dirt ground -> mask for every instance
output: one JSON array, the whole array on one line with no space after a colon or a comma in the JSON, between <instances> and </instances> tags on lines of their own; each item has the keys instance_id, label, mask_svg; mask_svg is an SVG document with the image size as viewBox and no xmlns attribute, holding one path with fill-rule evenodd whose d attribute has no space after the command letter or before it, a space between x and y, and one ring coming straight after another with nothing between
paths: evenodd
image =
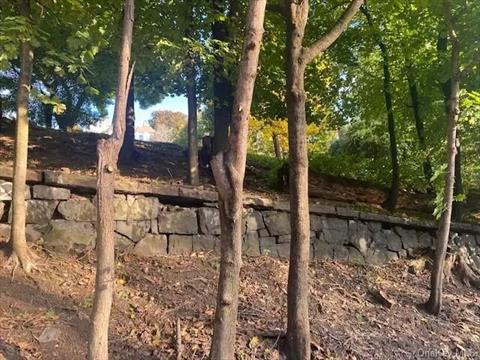
<instances>
[{"instance_id":1,"label":"dirt ground","mask_svg":"<svg viewBox=\"0 0 480 360\"><path fill-rule=\"evenodd\" d=\"M445 285L444 310L438 318L428 315L416 307L428 297L429 272L425 270L417 276L408 272L408 261L377 267L347 265L331 262L322 262L310 266L311 290L310 313L315 359L451 359L455 357L463 359L480 359L480 305L478 292L459 284ZM125 256L117 257L116 292L111 322L110 347L111 359L175 359L175 325L178 318L182 322L183 359L206 359L212 332L217 275L219 260L215 255L199 253L189 257L164 257L152 259L142 259ZM94 284L94 262L90 253L80 258L72 256L57 257L37 250L39 270L32 279L17 271L12 282L11 272L3 267L0 271L0 352L7 359L85 359L88 331L88 319L91 309ZM245 259L241 274L241 289L238 319L237 359L283 359L279 352L283 342L282 334L286 327L286 305L287 263L276 259L262 257ZM391 309L380 304L370 295L372 287L378 289L394 303Z\"/></svg>"}]
</instances>

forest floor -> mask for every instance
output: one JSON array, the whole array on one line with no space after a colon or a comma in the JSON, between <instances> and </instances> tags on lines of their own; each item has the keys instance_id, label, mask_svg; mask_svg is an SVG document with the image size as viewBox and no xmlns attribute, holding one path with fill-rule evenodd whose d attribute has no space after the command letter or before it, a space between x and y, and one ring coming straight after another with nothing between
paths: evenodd
<instances>
[{"instance_id":1,"label":"forest floor","mask_svg":"<svg viewBox=\"0 0 480 360\"><path fill-rule=\"evenodd\" d=\"M480 359L480 300L478 291L456 284L445 284L444 308L439 318L428 315L417 306L428 297L429 270L425 270L416 275L408 271L410 263L406 260L379 267L340 264L333 262L319 262L310 266L310 318L314 359ZM219 258L212 254L199 253L188 257L165 257L146 259L119 255L116 262L116 286L110 333L111 359L176 359L175 335L176 321L180 319L182 331L183 359L206 359L211 339ZM67 255L61 257L36 250L39 271L29 279L18 269L12 281L11 272L3 267L0 272L0 359L38 359L85 359L88 331L88 320L92 305L94 282L94 262L92 254L85 254L80 258ZM241 274L240 304L238 316L237 359L282 359L280 350L284 341L282 334L286 327L286 294L288 267L287 262L267 257L245 258ZM380 304L370 290L377 289L392 303L390 307Z\"/></svg>"},{"instance_id":2,"label":"forest floor","mask_svg":"<svg viewBox=\"0 0 480 360\"><path fill-rule=\"evenodd\" d=\"M29 144L29 154L28 165L29 169L54 170L69 168L69 172L94 175L96 167L96 142L102 135L94 133L70 133L31 126ZM133 163L120 165L120 176L137 179L143 182L183 183L186 178L188 165L185 149L175 144L136 141L136 156ZM355 180L310 172L309 191L311 199L319 199L325 204L346 203L368 211L383 212L381 205L385 199L387 188ZM251 160L247 164L245 184L246 191L280 199L287 199L287 185L282 191L274 190L269 177L272 171L270 164ZM396 214L430 218L432 213L432 195L413 191L401 191ZM12 124L7 124L0 134L0 165L12 166L14 157L14 129ZM480 196L470 195L466 210L470 219L480 219ZM210 170L201 168L201 182L204 187L213 187L214 182Z\"/></svg>"}]
</instances>

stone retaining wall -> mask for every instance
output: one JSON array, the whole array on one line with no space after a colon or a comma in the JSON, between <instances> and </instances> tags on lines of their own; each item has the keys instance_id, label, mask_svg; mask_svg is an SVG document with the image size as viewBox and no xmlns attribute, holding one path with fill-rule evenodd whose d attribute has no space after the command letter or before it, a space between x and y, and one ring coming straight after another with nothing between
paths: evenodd
<instances>
[{"instance_id":1,"label":"stone retaining wall","mask_svg":"<svg viewBox=\"0 0 480 360\"><path fill-rule=\"evenodd\" d=\"M185 187L181 192L177 186L162 185L162 193L156 193L150 189L144 194L138 194L138 186L132 187L132 193L126 193L129 189L124 185L115 197L116 245L120 251L129 251L142 256L149 256L173 254L178 255L201 251L219 251L219 214L212 191ZM362 212L344 207L324 206L311 203L311 259L331 259L342 261L376 264L408 256L432 247L436 230L435 222L415 221L402 218ZM64 175L48 172L31 180L26 194L27 210L27 236L29 241L40 243L50 249L59 251L86 250L95 247L96 233L95 227L96 213L94 190L90 187L85 187L85 176L76 184L71 174L66 185ZM247 199L244 214L244 230L243 253L248 256L269 255L284 258L289 256L290 230L288 204L280 202ZM10 228L11 183L7 175L0 173L0 189L0 238L8 239ZM466 245L474 254L474 259L480 263L480 258L476 254L480 246L480 226L473 224L454 224L456 244Z\"/></svg>"}]
</instances>

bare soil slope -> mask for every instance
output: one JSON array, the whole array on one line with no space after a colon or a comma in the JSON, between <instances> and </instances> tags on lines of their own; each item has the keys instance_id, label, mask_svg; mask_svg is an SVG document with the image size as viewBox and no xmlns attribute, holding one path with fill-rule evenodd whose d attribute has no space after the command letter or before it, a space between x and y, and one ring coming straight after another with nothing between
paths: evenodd
<instances>
[{"instance_id":1,"label":"bare soil slope","mask_svg":"<svg viewBox=\"0 0 480 360\"><path fill-rule=\"evenodd\" d=\"M407 271L408 263L400 262L382 267L367 267L325 262L311 265L311 319L315 359L417 359L421 358L452 359L456 353L463 359L480 359L480 307L478 292L454 283L445 286L445 309L438 318L427 315L415 306L427 298L428 270L414 276ZM120 257L117 261L116 293L111 324L110 347L112 359L175 359L175 322L180 318L184 347L184 359L207 359L212 329L219 258L210 254L198 254L190 257L170 257L151 259ZM7 359L85 359L88 330L88 317L91 311L94 282L94 263L88 254L81 259L68 256L61 258L40 252L38 262L42 272L34 274L33 280L18 272L12 283L10 271L0 269L0 353ZM238 325L237 359L281 359L282 333L285 329L286 303L287 263L270 258L246 258L241 275L241 294ZM369 294L372 287L379 289L395 304L390 308L382 306Z\"/></svg>"},{"instance_id":2,"label":"bare soil slope","mask_svg":"<svg viewBox=\"0 0 480 360\"><path fill-rule=\"evenodd\" d=\"M29 160L28 165L30 169L52 169L69 168L73 173L94 174L96 166L96 142L102 135L91 133L68 133L31 126L29 145ZM132 164L124 164L120 166L120 175L126 177L140 178L144 182L153 179L173 183L181 183L186 179L187 161L185 149L175 144L136 141L136 157ZM312 173L310 177L310 196L330 202L339 202L372 207L382 212L381 205L384 200L387 189L373 185L354 180ZM259 164L247 164L245 184L247 191L257 192L276 197L286 197L285 193L274 192L267 180L270 169ZM431 198L425 194L403 192L400 197L399 204L399 212L406 211L413 214L418 213L428 217L432 212L430 202ZM14 130L12 123L6 125L0 136L0 165L12 166L14 158ZM213 181L210 169L201 169L201 182L205 185L212 185Z\"/></svg>"}]
</instances>

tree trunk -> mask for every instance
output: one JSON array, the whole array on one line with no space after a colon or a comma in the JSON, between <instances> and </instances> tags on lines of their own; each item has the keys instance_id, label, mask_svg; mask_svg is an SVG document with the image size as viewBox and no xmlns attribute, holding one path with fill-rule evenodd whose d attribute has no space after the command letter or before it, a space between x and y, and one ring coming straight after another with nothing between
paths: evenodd
<instances>
[{"instance_id":1,"label":"tree trunk","mask_svg":"<svg viewBox=\"0 0 480 360\"><path fill-rule=\"evenodd\" d=\"M186 70L186 90L188 105L188 125L187 129L188 155L188 167L187 180L189 184L195 186L199 184L199 173L198 150L197 119L198 102L197 97L197 89L196 85L197 79L197 57L193 50L189 49L187 57ZM193 25L194 23L194 0L189 1L189 16L190 24L186 31L186 38L192 38L194 33Z\"/></svg>"},{"instance_id":2,"label":"tree trunk","mask_svg":"<svg viewBox=\"0 0 480 360\"><path fill-rule=\"evenodd\" d=\"M443 212L439 227L439 232L436 244L436 248L431 278L431 291L429 299L425 306L427 311L436 315L440 313L442 305L443 281L443 270L449 237L451 221L455 176L456 136L456 128L459 115L460 70L459 69L459 56L460 48L451 13L451 8L449 0L445 0L447 22L449 29L450 41L452 46L451 53L451 86L449 108L449 115L447 139L447 149L448 153L447 170L445 175L444 204L445 208Z\"/></svg>"},{"instance_id":3,"label":"tree trunk","mask_svg":"<svg viewBox=\"0 0 480 360\"><path fill-rule=\"evenodd\" d=\"M120 162L124 164L128 164L132 162L134 154L135 148L135 107L134 109L135 97L134 76L132 76L132 80L130 86L128 94L126 109L126 124L124 140L123 145L120 152Z\"/></svg>"},{"instance_id":4,"label":"tree trunk","mask_svg":"<svg viewBox=\"0 0 480 360\"><path fill-rule=\"evenodd\" d=\"M44 104L46 105L43 105L44 119L44 124L46 128L51 129L52 129L53 125L53 106L48 104Z\"/></svg>"},{"instance_id":5,"label":"tree trunk","mask_svg":"<svg viewBox=\"0 0 480 360\"><path fill-rule=\"evenodd\" d=\"M399 195L400 179L400 175L398 159L398 151L396 139L395 122L393 110L392 92L391 79L388 49L381 36L380 32L375 30L373 19L366 4L361 8L364 14L370 27L374 30L377 38L377 43L381 51L383 72L383 90L387 114L387 126L389 138L390 157L392 170L391 185L386 199L383 204L385 208L391 211L394 210L397 204Z\"/></svg>"},{"instance_id":6,"label":"tree trunk","mask_svg":"<svg viewBox=\"0 0 480 360\"><path fill-rule=\"evenodd\" d=\"M308 282L309 276L308 271L310 239L308 187L308 157L305 134L306 124L304 78L306 64L302 56L304 32L308 17L308 2L304 1L297 4L292 1L287 1L287 40L287 104L290 175L289 179L290 189L290 208L291 234L290 261L288 281L288 317L287 332L288 358L293 360L310 359L310 330L308 306L309 288Z\"/></svg>"},{"instance_id":7,"label":"tree trunk","mask_svg":"<svg viewBox=\"0 0 480 360\"><path fill-rule=\"evenodd\" d=\"M309 47L303 47L304 34L308 18L309 4L308 0L299 1L291 0L285 0L286 16L287 25L286 30L287 92L287 101L290 177L290 210L291 234L290 261L288 283L288 316L287 333L288 359L297 360L309 360L311 351L310 330L308 311L309 285L309 277L308 270L310 247L310 233L308 187L308 157L305 133L306 127L306 115L305 108L306 96L304 86L305 69L308 64L332 45L346 28L364 0L353 0L333 28Z\"/></svg>"},{"instance_id":8,"label":"tree trunk","mask_svg":"<svg viewBox=\"0 0 480 360\"><path fill-rule=\"evenodd\" d=\"M457 130L456 146L455 169L454 197L462 195L464 192L461 166L462 162L462 158L461 147L459 138ZM453 221L458 222L462 222L463 218L464 210L464 201L454 200L452 207L452 217Z\"/></svg>"},{"instance_id":9,"label":"tree trunk","mask_svg":"<svg viewBox=\"0 0 480 360\"><path fill-rule=\"evenodd\" d=\"M199 184L198 148L197 123L197 111L198 107L195 80L196 82L194 70L193 73L189 77L187 87L188 113L188 183L195 186Z\"/></svg>"},{"instance_id":10,"label":"tree trunk","mask_svg":"<svg viewBox=\"0 0 480 360\"><path fill-rule=\"evenodd\" d=\"M217 297L217 303L210 359L215 360L233 360L235 356L235 342L238 302L239 275L241 266L241 254L243 230L242 222L243 208L243 184L245 172L248 137L248 118L250 111L256 77L263 30L266 0L250 0L246 23L246 28L241 60L239 67L239 73L235 91L232 116L232 126L228 141L228 151L216 154L211 163L219 196L219 204L221 227L221 258Z\"/></svg>"},{"instance_id":11,"label":"tree trunk","mask_svg":"<svg viewBox=\"0 0 480 360\"><path fill-rule=\"evenodd\" d=\"M25 225L26 221L26 211L25 194L28 151L29 123L28 114L28 105L31 86L31 82L33 62L33 52L29 42L22 42L20 52L20 67L21 65L16 101L17 113L15 147L15 157L13 183L12 206L12 218L11 235L8 247L9 252L15 261L19 261L23 269L26 273L30 273L33 266L29 253L26 241ZM20 14L27 18L30 16L30 4L29 0L19 0Z\"/></svg>"},{"instance_id":12,"label":"tree trunk","mask_svg":"<svg viewBox=\"0 0 480 360\"><path fill-rule=\"evenodd\" d=\"M232 84L229 75L230 71L226 67L224 56L220 53L220 47L215 45L215 60L213 70L213 105L214 109L213 113L214 123L213 155L226 150L228 142L228 134L231 121L232 103L233 98L232 93ZM212 40L219 42L231 42L224 16L226 12L225 0L213 0L213 10L221 18L214 22L212 29Z\"/></svg>"},{"instance_id":13,"label":"tree trunk","mask_svg":"<svg viewBox=\"0 0 480 360\"><path fill-rule=\"evenodd\" d=\"M131 81L133 69L129 71L134 15L134 0L125 0L124 5L122 36L119 58L119 65L117 81L117 90L113 120L113 134L107 139L98 140L97 149L97 240L96 246L97 261L95 291L95 295L91 319L91 329L89 339L88 360L108 360L108 332L113 293L113 288L115 276L114 247L114 178L117 167L119 154L125 135L127 98Z\"/></svg>"},{"instance_id":14,"label":"tree trunk","mask_svg":"<svg viewBox=\"0 0 480 360\"><path fill-rule=\"evenodd\" d=\"M283 159L283 154L279 138L279 134L278 134L274 132L272 135L272 138L274 147L275 157L278 159Z\"/></svg>"},{"instance_id":15,"label":"tree trunk","mask_svg":"<svg viewBox=\"0 0 480 360\"><path fill-rule=\"evenodd\" d=\"M423 119L421 118L420 111L420 104L418 94L417 86L414 77L411 65L409 63L406 70L410 96L412 103L413 114L418 141L420 149L426 157L423 163L423 170L426 181L430 190L432 189L432 185L431 180L433 175L433 171L431 163L429 157L426 153L427 152L426 139Z\"/></svg>"}]
</instances>

